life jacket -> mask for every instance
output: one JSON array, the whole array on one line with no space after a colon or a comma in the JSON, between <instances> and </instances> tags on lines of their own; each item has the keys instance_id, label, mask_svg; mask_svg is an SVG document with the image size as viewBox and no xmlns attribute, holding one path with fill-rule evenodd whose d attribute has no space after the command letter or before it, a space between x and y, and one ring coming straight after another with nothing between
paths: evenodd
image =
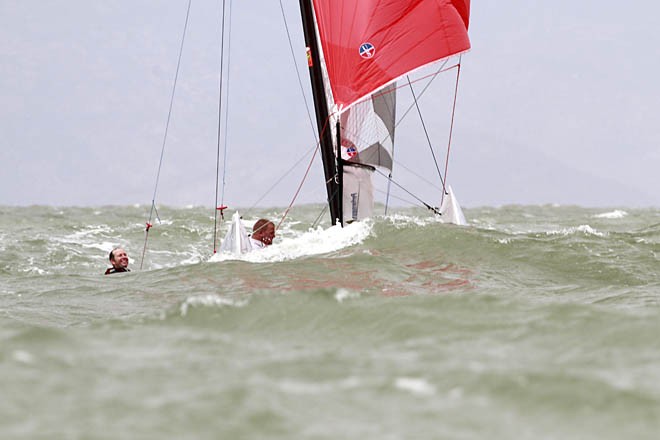
<instances>
[{"instance_id":1,"label":"life jacket","mask_svg":"<svg viewBox=\"0 0 660 440\"><path fill-rule=\"evenodd\" d=\"M113 274L118 273L126 272L130 272L130 269L126 268L118 268L112 267L110 268L109 268L105 271L105 275Z\"/></svg>"}]
</instances>

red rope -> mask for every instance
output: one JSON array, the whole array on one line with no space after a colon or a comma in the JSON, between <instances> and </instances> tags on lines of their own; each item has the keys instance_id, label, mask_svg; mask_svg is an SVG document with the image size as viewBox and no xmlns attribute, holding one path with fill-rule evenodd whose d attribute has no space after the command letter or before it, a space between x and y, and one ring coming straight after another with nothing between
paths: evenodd
<instances>
[{"instance_id":1,"label":"red rope","mask_svg":"<svg viewBox=\"0 0 660 440\"><path fill-rule=\"evenodd\" d=\"M288 214L298 196L307 177L317 153L320 148L320 140L318 140L314 152L302 179L293 197L291 202L285 211L283 215L276 228L276 230L279 229L284 220ZM325 130L327 129L330 116L326 120L323 128L320 134L319 139L321 139Z\"/></svg>"},{"instance_id":2,"label":"red rope","mask_svg":"<svg viewBox=\"0 0 660 440\"><path fill-rule=\"evenodd\" d=\"M419 82L431 77L434 77L440 74L451 70L457 68L460 70L460 63L453 65L428 74L415 79L411 81L409 80L411 84ZM404 87L408 87L408 84L404 84L394 88L394 90L384 91L371 95L369 95L356 103L362 102L366 100L385 95Z\"/></svg>"}]
</instances>

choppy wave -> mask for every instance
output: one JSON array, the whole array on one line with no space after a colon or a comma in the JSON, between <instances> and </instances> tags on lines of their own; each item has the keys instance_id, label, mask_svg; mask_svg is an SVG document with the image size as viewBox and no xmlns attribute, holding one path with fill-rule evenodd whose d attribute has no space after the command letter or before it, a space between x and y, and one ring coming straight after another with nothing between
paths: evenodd
<instances>
[{"instance_id":1,"label":"choppy wave","mask_svg":"<svg viewBox=\"0 0 660 440\"><path fill-rule=\"evenodd\" d=\"M347 225L346 227L336 226L324 229L320 227L303 232L298 232L285 228L280 232L281 238L273 245L261 250L239 255L219 253L212 256L208 261L215 262L233 260L238 260L256 263L261 262L272 262L283 261L330 253L348 247L361 243L370 235L372 227L372 221L366 221Z\"/></svg>"},{"instance_id":2,"label":"choppy wave","mask_svg":"<svg viewBox=\"0 0 660 440\"><path fill-rule=\"evenodd\" d=\"M618 219L620 219L628 215L629 214L625 211L621 210L614 210L614 211L602 213L594 215L595 218Z\"/></svg>"},{"instance_id":3,"label":"choppy wave","mask_svg":"<svg viewBox=\"0 0 660 440\"><path fill-rule=\"evenodd\" d=\"M0 406L1 438L107 438L429 438L534 438L653 439L660 430L660 350L656 339L660 331L659 211L546 206L465 209L470 226L457 228L414 208L345 227L313 226L321 207L302 207L291 212L270 248L236 259L213 255L212 217L203 207L159 208L160 221L150 230L142 271L139 267L145 243L144 206L101 208L7 208L0 211L0 358L5 378ZM133 272L103 277L109 250L118 244L129 251ZM246 216L247 224L260 217L277 218L278 210L262 210ZM220 223L217 236L222 237L227 225Z\"/></svg>"}]
</instances>

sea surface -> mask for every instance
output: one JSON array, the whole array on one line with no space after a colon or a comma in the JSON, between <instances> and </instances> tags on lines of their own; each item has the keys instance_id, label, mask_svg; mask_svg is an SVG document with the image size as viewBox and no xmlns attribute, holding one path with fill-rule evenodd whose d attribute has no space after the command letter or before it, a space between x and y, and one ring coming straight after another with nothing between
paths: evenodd
<instances>
[{"instance_id":1,"label":"sea surface","mask_svg":"<svg viewBox=\"0 0 660 440\"><path fill-rule=\"evenodd\" d=\"M571 206L512 206L465 209L469 227L448 226L422 209L402 209L342 228L314 224L322 206L308 205L293 209L280 226L273 247L237 259L213 253L213 212L203 207L175 208L161 205L145 246L146 206L70 207L0 207L0 439L660 439L660 209L588 208ZM104 276L109 251L119 244L129 253L131 273ZM283 208L242 212L247 227L263 216L279 222ZM220 221L218 234L221 238L229 223Z\"/></svg>"}]
</instances>

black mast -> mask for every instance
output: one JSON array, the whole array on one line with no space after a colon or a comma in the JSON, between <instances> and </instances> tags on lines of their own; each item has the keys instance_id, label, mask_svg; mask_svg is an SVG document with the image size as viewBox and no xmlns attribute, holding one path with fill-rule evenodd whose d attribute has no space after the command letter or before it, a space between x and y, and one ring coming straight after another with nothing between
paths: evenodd
<instances>
[{"instance_id":1,"label":"black mast","mask_svg":"<svg viewBox=\"0 0 660 440\"><path fill-rule=\"evenodd\" d=\"M328 107L325 93L315 25L311 0L299 0L300 5L304 35L308 51L308 57L311 56L311 63L309 70L316 115L317 128L319 132L321 150L325 176L329 207L332 225L336 224L337 220L343 225L341 182L342 176L338 169L338 155L335 154L334 150L328 111ZM338 143L337 152L341 151Z\"/></svg>"}]
</instances>

